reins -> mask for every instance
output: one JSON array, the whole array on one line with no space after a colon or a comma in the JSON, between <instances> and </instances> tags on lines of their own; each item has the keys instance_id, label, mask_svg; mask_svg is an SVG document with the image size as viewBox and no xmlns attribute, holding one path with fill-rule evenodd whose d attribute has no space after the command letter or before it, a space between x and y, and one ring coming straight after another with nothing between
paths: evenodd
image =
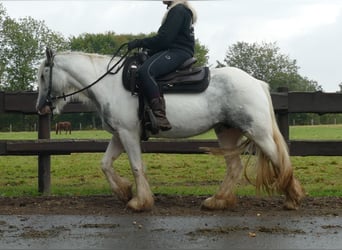
<instances>
[{"instance_id":1,"label":"reins","mask_svg":"<svg viewBox=\"0 0 342 250\"><path fill-rule=\"evenodd\" d=\"M107 71L96 80L92 83L81 89L68 94L63 94L59 96L51 96L52 82L52 71L54 63L53 62L54 56L52 53L52 51L47 49L47 55L49 52L50 59L48 59L47 65L45 65L50 67L50 71L49 84L48 95L46 99L48 104L52 105L52 101L60 99L62 99L66 100L66 98L74 95L84 91L90 88L96 84L109 74L113 75L118 73L120 69L125 65L123 64L119 65L127 56L128 55L130 51L128 49L123 56L121 56L120 60L110 67L110 65L113 60L119 53L122 49L124 47L128 45L127 43L123 43L114 54L109 62L107 66ZM118 66L118 64L119 66L113 73L112 71L114 68Z\"/></svg>"}]
</instances>

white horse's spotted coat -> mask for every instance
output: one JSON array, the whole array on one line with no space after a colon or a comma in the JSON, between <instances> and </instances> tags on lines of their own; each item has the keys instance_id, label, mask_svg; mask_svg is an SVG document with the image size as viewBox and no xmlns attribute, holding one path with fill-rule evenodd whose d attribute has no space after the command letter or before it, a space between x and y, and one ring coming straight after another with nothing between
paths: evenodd
<instances>
[{"instance_id":1,"label":"white horse's spotted coat","mask_svg":"<svg viewBox=\"0 0 342 250\"><path fill-rule=\"evenodd\" d=\"M227 163L227 174L217 193L212 197L204 201L203 206L210 209L222 209L233 205L235 201L233 189L243 169L239 155L228 153L241 145L242 136L248 138L246 146L252 143L256 146L258 157L257 166L258 170L257 185L269 190L274 188L278 191L285 194L285 207L296 210L303 195L299 182L294 178L286 144L280 133L275 120L270 96L267 84L252 77L243 71L236 68L227 67L211 70L211 81L207 90L199 94L165 94L167 116L172 126L170 131L160 133L156 137L175 138L182 138L197 135L214 128ZM118 74L108 76L89 89L77 95L78 99L85 102L90 101L94 103L98 110L98 114L102 117L104 126L113 136L102 160L102 169L114 193L130 207L134 210L148 210L152 208L154 202L152 193L145 175L141 154L140 141L140 125L137 114L138 106L138 99L122 87L121 70ZM100 55L71 52L57 54L54 59L52 89L51 94L55 96L67 94L80 89L95 81L98 77L105 73L110 58ZM127 179L120 176L115 172L112 165L122 152L127 152L137 188L136 194L132 194L131 184ZM48 89L50 70L43 62L38 73L39 85L39 94L37 102L37 110L42 114L47 111L45 104ZM60 99L54 103L56 113L61 112L66 102Z\"/></svg>"}]
</instances>

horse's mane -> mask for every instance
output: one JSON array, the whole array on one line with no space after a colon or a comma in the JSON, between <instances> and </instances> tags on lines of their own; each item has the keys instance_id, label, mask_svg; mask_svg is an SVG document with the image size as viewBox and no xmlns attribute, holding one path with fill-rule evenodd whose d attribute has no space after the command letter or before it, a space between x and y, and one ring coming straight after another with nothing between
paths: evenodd
<instances>
[{"instance_id":1,"label":"horse's mane","mask_svg":"<svg viewBox=\"0 0 342 250\"><path fill-rule=\"evenodd\" d=\"M73 51L67 50L69 51L62 51L57 53L56 55L80 55L86 57L94 58L107 59L111 56L110 55L106 55L94 53L90 53L81 51Z\"/></svg>"},{"instance_id":2,"label":"horse's mane","mask_svg":"<svg viewBox=\"0 0 342 250\"><path fill-rule=\"evenodd\" d=\"M112 57L112 55L106 55L102 54L85 52L81 51L61 51L56 54L56 56L60 55L61 56L79 56L90 59L90 61L106 61L109 63ZM111 61L111 65L115 64L116 62L120 60L120 59L118 56Z\"/></svg>"},{"instance_id":3,"label":"horse's mane","mask_svg":"<svg viewBox=\"0 0 342 250\"><path fill-rule=\"evenodd\" d=\"M55 55L60 55L64 56L73 55L79 55L93 59L97 58L102 59L106 59L108 60L110 56L108 55L99 54L95 53L90 53L79 51L72 51L69 50L65 51L61 51L56 53ZM41 75L42 71L45 67L46 57L42 62L39 68L38 69L38 75Z\"/></svg>"}]
</instances>

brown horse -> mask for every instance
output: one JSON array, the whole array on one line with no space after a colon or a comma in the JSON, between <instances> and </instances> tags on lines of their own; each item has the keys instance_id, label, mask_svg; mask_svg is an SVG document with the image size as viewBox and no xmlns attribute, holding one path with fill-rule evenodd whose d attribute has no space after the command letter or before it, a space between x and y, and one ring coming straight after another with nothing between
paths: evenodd
<instances>
[{"instance_id":1,"label":"brown horse","mask_svg":"<svg viewBox=\"0 0 342 250\"><path fill-rule=\"evenodd\" d=\"M66 133L67 135L68 131L70 135L71 133L71 123L67 121L63 121L65 122L60 122L56 123L56 134L59 134L57 133L61 134L61 132L63 129Z\"/></svg>"}]
</instances>

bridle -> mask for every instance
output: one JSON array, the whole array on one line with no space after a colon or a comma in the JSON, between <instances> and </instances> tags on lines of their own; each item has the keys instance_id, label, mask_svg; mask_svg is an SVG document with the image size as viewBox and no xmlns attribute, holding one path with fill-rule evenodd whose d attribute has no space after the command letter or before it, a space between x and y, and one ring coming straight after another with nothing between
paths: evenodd
<instances>
[{"instance_id":1,"label":"bridle","mask_svg":"<svg viewBox=\"0 0 342 250\"><path fill-rule=\"evenodd\" d=\"M45 67L49 67L49 81L47 94L45 104L49 106L52 111L53 107L53 101L55 101L59 99L64 99L66 102L66 98L77 94L86 90L90 88L96 84L100 81L106 76L110 74L113 75L118 73L120 69L124 66L124 61L120 66L119 64L125 59L126 59L130 51L128 49L120 58L114 65L110 67L110 65L113 60L119 53L122 49L124 47L128 45L127 43L123 43L114 54L109 62L107 66L107 71L96 80L92 83L83 88L73 92L72 93L64 94L57 96L53 96L51 95L52 87L52 78L53 74L52 74L54 63L54 59L55 55L51 49L50 48L46 48L46 53L47 59L45 63ZM113 71L118 65L118 67L113 73Z\"/></svg>"}]
</instances>

